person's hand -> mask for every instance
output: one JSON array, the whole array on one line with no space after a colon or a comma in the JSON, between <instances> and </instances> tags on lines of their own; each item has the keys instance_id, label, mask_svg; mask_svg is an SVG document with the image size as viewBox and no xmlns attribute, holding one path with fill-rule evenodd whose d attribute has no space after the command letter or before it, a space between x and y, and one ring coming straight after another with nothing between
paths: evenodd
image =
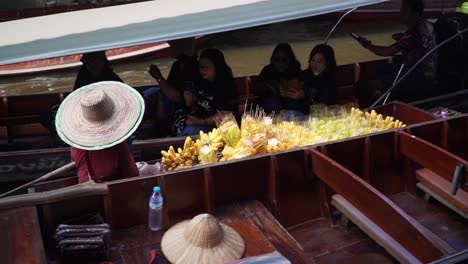
<instances>
[{"instance_id":1,"label":"person's hand","mask_svg":"<svg viewBox=\"0 0 468 264\"><path fill-rule=\"evenodd\" d=\"M162 75L160 70L157 65L151 64L149 71L150 75L159 82L162 78Z\"/></svg>"},{"instance_id":2,"label":"person's hand","mask_svg":"<svg viewBox=\"0 0 468 264\"><path fill-rule=\"evenodd\" d=\"M191 115L188 115L186 119L186 125L204 125L204 120Z\"/></svg>"},{"instance_id":3,"label":"person's hand","mask_svg":"<svg viewBox=\"0 0 468 264\"><path fill-rule=\"evenodd\" d=\"M392 35L392 39L396 40L397 41L402 38L404 34L402 33L397 33Z\"/></svg>"},{"instance_id":4,"label":"person's hand","mask_svg":"<svg viewBox=\"0 0 468 264\"><path fill-rule=\"evenodd\" d=\"M369 47L372 43L372 42L367 39L363 37L362 36L359 42L364 48L368 49Z\"/></svg>"},{"instance_id":5,"label":"person's hand","mask_svg":"<svg viewBox=\"0 0 468 264\"><path fill-rule=\"evenodd\" d=\"M305 94L303 89L288 89L286 92L286 97L297 100L305 97Z\"/></svg>"},{"instance_id":6,"label":"person's hand","mask_svg":"<svg viewBox=\"0 0 468 264\"><path fill-rule=\"evenodd\" d=\"M280 93L281 97L287 97L287 88L285 87L280 87Z\"/></svg>"},{"instance_id":7,"label":"person's hand","mask_svg":"<svg viewBox=\"0 0 468 264\"><path fill-rule=\"evenodd\" d=\"M184 91L183 97L184 96L185 105L190 108L191 107L194 105L194 98L191 92L187 91Z\"/></svg>"}]
</instances>

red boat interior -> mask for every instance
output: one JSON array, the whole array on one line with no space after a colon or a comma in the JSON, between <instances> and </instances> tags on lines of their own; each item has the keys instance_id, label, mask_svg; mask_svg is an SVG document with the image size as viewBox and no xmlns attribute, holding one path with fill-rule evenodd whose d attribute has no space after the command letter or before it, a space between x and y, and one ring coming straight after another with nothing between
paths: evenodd
<instances>
[{"instance_id":1,"label":"red boat interior","mask_svg":"<svg viewBox=\"0 0 468 264\"><path fill-rule=\"evenodd\" d=\"M53 234L57 225L70 218L89 213L101 212L114 231L111 259L115 261L142 263L141 257L151 245L159 244L162 232L150 232L146 226L148 210L147 202L152 186L159 185L165 198L164 215L166 228L182 220L203 212L209 212L237 230L243 236L247 246L246 256L278 251L294 263L358 263L371 259L385 263L409 262L414 263L425 263L458 254L467 254L463 250L468 247L467 203L467 186L462 186L455 195L449 194L456 164L468 165L466 158L468 142L468 115L444 120L436 120L429 114L403 104L391 104L377 108L377 112L390 114L410 125L402 130L395 130L288 151L229 162L217 163L154 176L128 179L101 184L73 186L70 178L39 184L29 190L35 193L10 197L0 200L0 215L5 216L16 214L31 214L31 219L16 223L6 220L8 237L21 228L29 228L31 237L44 244L37 243L39 257L45 252L48 258L55 258ZM29 242L17 240L15 249L6 239L0 239L0 245L7 248L10 256L18 256L20 247ZM70 186L51 191L59 186Z\"/></svg>"}]
</instances>

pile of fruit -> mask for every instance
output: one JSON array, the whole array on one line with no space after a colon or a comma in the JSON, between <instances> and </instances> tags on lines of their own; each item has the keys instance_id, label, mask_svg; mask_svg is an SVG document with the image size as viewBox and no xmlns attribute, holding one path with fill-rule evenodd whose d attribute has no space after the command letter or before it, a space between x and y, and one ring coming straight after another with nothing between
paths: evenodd
<instances>
[{"instance_id":1,"label":"pile of fruit","mask_svg":"<svg viewBox=\"0 0 468 264\"><path fill-rule=\"evenodd\" d=\"M221 123L209 133L200 132L199 137L195 142L188 136L183 149L179 148L177 151L171 146L168 151L162 151L162 163L165 170L170 171L177 169L189 167L198 164L202 164L239 159L256 155L281 151L312 145L329 141L347 138L391 129L400 128L406 125L390 116L384 117L373 110L367 113L355 108L341 108L333 110L325 107L311 114L306 121L286 121L266 115L260 109L243 115L240 128L233 115L225 116Z\"/></svg>"}]
</instances>

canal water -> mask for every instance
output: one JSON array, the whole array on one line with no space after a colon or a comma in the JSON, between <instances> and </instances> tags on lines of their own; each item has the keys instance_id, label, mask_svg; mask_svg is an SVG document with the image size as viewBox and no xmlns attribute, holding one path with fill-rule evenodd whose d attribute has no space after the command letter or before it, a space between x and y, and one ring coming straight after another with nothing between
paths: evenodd
<instances>
[{"instance_id":1,"label":"canal water","mask_svg":"<svg viewBox=\"0 0 468 264\"><path fill-rule=\"evenodd\" d=\"M335 22L336 18L319 17L280 23L211 35L204 47L215 47L222 50L228 63L231 67L235 76L257 75L264 65L268 64L273 48L277 43L286 42L290 43L302 65L306 67L309 54L312 48L316 45L323 42ZM329 43L335 49L338 65L378 59L378 57L361 47L348 33L354 32L359 35L364 36L375 43L384 45L392 43L391 34L405 30L397 21L345 21L336 30ZM66 92L71 90L78 70L73 70L68 72L54 73L44 73L36 75L0 78L0 96L23 95L29 94ZM132 86L152 85L156 82L148 75L148 68L151 63L157 64L166 75L173 61L170 57L156 60L113 65L115 72L128 84Z\"/></svg>"}]
</instances>

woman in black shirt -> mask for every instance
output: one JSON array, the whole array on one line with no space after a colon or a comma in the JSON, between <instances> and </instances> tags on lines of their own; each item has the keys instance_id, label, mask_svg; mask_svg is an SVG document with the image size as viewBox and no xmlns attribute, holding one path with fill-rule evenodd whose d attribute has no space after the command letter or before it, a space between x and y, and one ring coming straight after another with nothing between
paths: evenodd
<instances>
[{"instance_id":1,"label":"woman in black shirt","mask_svg":"<svg viewBox=\"0 0 468 264\"><path fill-rule=\"evenodd\" d=\"M300 82L304 88L309 104L317 103L329 105L336 104L337 91L336 90L336 62L333 48L325 44L318 44L311 52L309 58L309 67L301 73Z\"/></svg>"},{"instance_id":2,"label":"woman in black shirt","mask_svg":"<svg viewBox=\"0 0 468 264\"><path fill-rule=\"evenodd\" d=\"M174 125L177 134L182 136L189 135L198 134L200 130L209 131L218 124L215 122L220 119L220 115L231 113L237 116L238 108L238 98L236 85L233 76L231 68L226 63L223 53L217 49L211 48L203 51L200 56L199 63L201 79L196 85L192 91L188 90L184 90L184 98L188 106L178 111Z\"/></svg>"},{"instance_id":3,"label":"woman in black shirt","mask_svg":"<svg viewBox=\"0 0 468 264\"><path fill-rule=\"evenodd\" d=\"M284 109L293 110L304 110L303 103L301 102L304 96L298 86L293 84L297 81L301 71L301 67L290 45L286 43L281 43L276 46L272 54L269 65L265 66L262 70L254 87L254 93L259 96L259 105L264 109L266 113L278 112Z\"/></svg>"}]
</instances>

